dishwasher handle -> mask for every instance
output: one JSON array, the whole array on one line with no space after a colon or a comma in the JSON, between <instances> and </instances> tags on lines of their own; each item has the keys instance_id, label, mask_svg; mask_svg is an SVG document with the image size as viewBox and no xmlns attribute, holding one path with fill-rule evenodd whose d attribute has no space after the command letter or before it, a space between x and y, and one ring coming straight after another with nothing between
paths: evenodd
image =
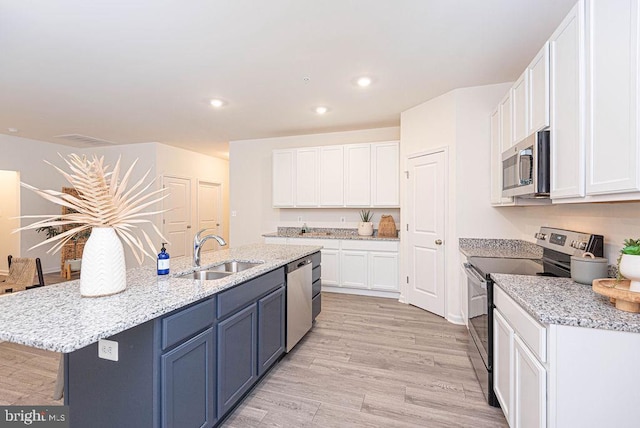
<instances>
[{"instance_id":1,"label":"dishwasher handle","mask_svg":"<svg viewBox=\"0 0 640 428\"><path fill-rule=\"evenodd\" d=\"M300 269L309 264L311 264L311 259L309 258L305 258L307 259L300 259L290 263L287 266L287 273L290 273L296 270Z\"/></svg>"}]
</instances>

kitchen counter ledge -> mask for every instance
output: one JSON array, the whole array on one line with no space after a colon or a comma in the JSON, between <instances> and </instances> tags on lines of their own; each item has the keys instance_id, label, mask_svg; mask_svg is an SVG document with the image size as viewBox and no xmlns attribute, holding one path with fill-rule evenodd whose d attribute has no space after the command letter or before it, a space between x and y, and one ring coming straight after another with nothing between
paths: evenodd
<instances>
[{"instance_id":1,"label":"kitchen counter ledge","mask_svg":"<svg viewBox=\"0 0 640 428\"><path fill-rule=\"evenodd\" d=\"M175 278L182 274L195 271L191 257L171 258L171 275L157 276L155 267L146 266L127 269L127 288L124 292L111 296L96 298L84 298L80 296L80 281L76 280L0 296L0 340L12 342L47 350L66 353L74 351L182 307L215 294L285 265L290 262L319 251L321 246L303 246L256 244L241 247L202 253L201 269L234 260L265 263L219 280L199 280Z\"/></svg>"},{"instance_id":2,"label":"kitchen counter ledge","mask_svg":"<svg viewBox=\"0 0 640 428\"><path fill-rule=\"evenodd\" d=\"M503 274L490 274L496 284L538 321L543 324L551 324L630 332L640 333L640 314L625 312L617 309L610 303L608 298L593 292L591 286L577 283L568 278L541 277Z\"/></svg>"}]
</instances>

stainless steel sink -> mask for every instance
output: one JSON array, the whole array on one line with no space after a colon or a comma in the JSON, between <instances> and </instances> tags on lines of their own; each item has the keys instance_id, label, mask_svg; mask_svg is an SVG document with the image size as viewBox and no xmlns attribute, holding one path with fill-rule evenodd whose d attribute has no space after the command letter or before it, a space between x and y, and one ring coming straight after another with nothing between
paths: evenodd
<instances>
[{"instance_id":1,"label":"stainless steel sink","mask_svg":"<svg viewBox=\"0 0 640 428\"><path fill-rule=\"evenodd\" d=\"M224 278L235 273L249 269L262 264L262 262L253 263L253 262L232 261L225 263L202 270L189 273L177 276L178 278L182 278L202 280L212 280Z\"/></svg>"},{"instance_id":2,"label":"stainless steel sink","mask_svg":"<svg viewBox=\"0 0 640 428\"><path fill-rule=\"evenodd\" d=\"M261 262L256 263L250 262L235 261L231 261L226 263L208 268L207 270L210 271L220 272L235 273L239 272L258 266L262 264Z\"/></svg>"},{"instance_id":3,"label":"stainless steel sink","mask_svg":"<svg viewBox=\"0 0 640 428\"><path fill-rule=\"evenodd\" d=\"M224 278L232 274L231 272L226 272L206 270L197 271L186 274L180 275L179 274L178 278L183 278L201 280L212 280Z\"/></svg>"}]
</instances>

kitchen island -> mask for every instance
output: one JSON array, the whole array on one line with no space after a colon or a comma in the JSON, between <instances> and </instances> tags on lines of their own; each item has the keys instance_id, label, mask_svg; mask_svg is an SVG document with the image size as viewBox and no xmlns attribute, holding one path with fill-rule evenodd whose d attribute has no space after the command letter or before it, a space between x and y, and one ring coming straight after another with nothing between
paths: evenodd
<instances>
[{"instance_id":1,"label":"kitchen island","mask_svg":"<svg viewBox=\"0 0 640 428\"><path fill-rule=\"evenodd\" d=\"M233 260L262 263L218 280L185 279L178 276L195 270L189 258L172 259L171 276L158 278L154 268L142 267L127 270L127 290L117 295L99 298L81 298L78 281L72 281L3 297L0 301L0 339L35 347L65 353L65 403L70 406L71 427L103 427L212 426L224 418L284 352L285 264L318 252L320 248L315 246L288 246L258 244L203 254L201 269ZM98 340L107 338L118 345L107 343L102 349L102 358L98 357Z\"/></svg>"}]
</instances>

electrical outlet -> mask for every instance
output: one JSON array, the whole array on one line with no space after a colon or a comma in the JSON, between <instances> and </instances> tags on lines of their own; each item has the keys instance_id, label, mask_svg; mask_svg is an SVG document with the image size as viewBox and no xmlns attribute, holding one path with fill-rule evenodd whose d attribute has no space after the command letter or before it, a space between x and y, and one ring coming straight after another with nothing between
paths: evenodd
<instances>
[{"instance_id":1,"label":"electrical outlet","mask_svg":"<svg viewBox=\"0 0 640 428\"><path fill-rule=\"evenodd\" d=\"M344 223L345 221L345 217L343 216L341 217L340 218L340 222Z\"/></svg>"},{"instance_id":2,"label":"electrical outlet","mask_svg":"<svg viewBox=\"0 0 640 428\"><path fill-rule=\"evenodd\" d=\"M236 217L237 215L237 211L231 211L231 217Z\"/></svg>"},{"instance_id":3,"label":"electrical outlet","mask_svg":"<svg viewBox=\"0 0 640 428\"><path fill-rule=\"evenodd\" d=\"M98 357L104 359L118 362L118 342L104 339L100 339L98 343Z\"/></svg>"}]
</instances>

